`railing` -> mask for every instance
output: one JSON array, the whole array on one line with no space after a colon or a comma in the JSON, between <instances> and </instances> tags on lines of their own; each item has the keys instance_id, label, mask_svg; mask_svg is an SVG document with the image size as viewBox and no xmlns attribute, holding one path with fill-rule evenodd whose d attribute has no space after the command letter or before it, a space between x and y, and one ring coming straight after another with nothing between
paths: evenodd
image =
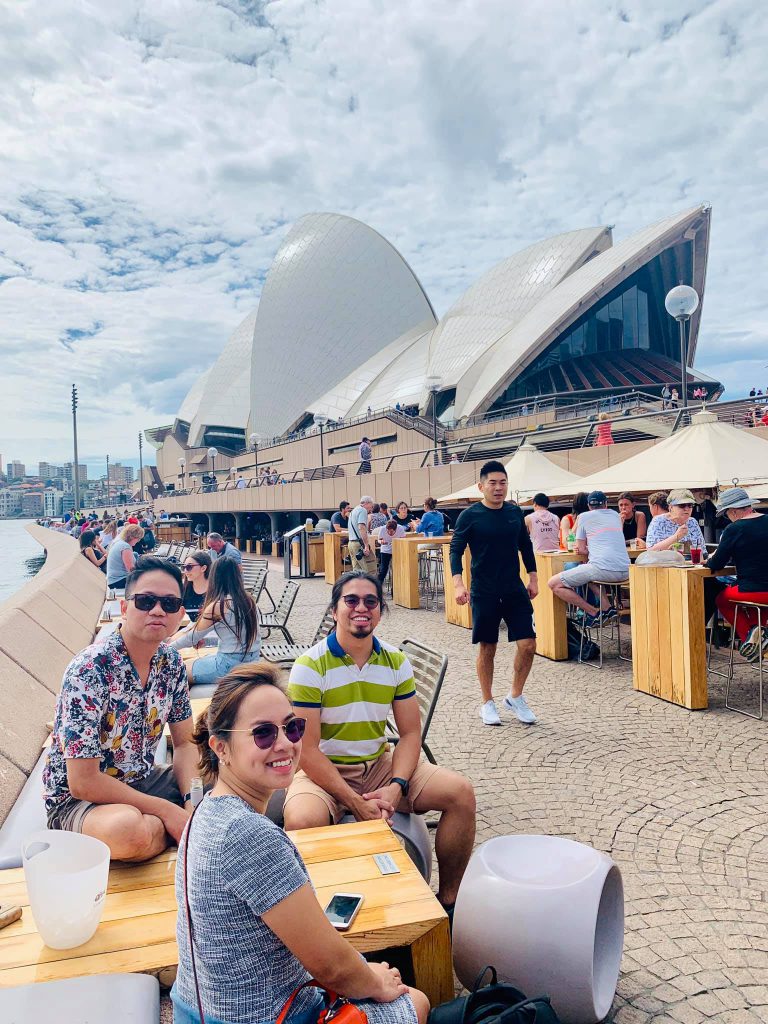
<instances>
[{"instance_id":1,"label":"railing","mask_svg":"<svg viewBox=\"0 0 768 1024\"><path fill-rule=\"evenodd\" d=\"M486 435L470 439L447 441L417 451L371 458L372 472L388 472L401 466L405 460L418 460L418 467L473 462L494 458L509 458L526 440L544 451L561 451L588 447L595 444L599 420L594 416L588 420L559 422ZM690 424L692 416L701 411L702 406L632 413L628 405L617 415L616 406L611 421L613 443L620 444L630 441L667 436ZM360 465L360 459L330 467L314 467L283 474L278 481L278 486L341 475L354 475ZM704 408L716 415L720 421L743 427L749 414L749 426L754 426L755 400L741 400L730 403L718 403ZM165 497L205 493L206 487L196 487L182 491L169 492ZM228 481L216 490L236 490L236 482ZM272 486L250 477L246 486ZM644 396L638 393L636 404L642 406ZM765 405L759 407L761 411L768 408L768 395Z\"/></svg>"}]
</instances>

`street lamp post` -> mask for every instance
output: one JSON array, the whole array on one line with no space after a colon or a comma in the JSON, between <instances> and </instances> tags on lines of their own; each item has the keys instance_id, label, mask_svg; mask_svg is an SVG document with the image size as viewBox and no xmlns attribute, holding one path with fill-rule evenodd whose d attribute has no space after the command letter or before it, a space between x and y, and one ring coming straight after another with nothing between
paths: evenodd
<instances>
[{"instance_id":1,"label":"street lamp post","mask_svg":"<svg viewBox=\"0 0 768 1024\"><path fill-rule=\"evenodd\" d=\"M320 445L320 453L321 469L324 465L323 430L324 425L328 422L328 418L325 414L319 413L314 415L314 423L319 427Z\"/></svg>"},{"instance_id":2,"label":"street lamp post","mask_svg":"<svg viewBox=\"0 0 768 1024\"><path fill-rule=\"evenodd\" d=\"M254 432L249 435L249 439L253 449L255 462L255 476L256 482L258 485L258 448L259 442L262 438L261 434Z\"/></svg>"},{"instance_id":3,"label":"street lamp post","mask_svg":"<svg viewBox=\"0 0 768 1024\"><path fill-rule=\"evenodd\" d=\"M683 409L688 408L687 379L687 347L686 324L699 306L699 297L694 288L681 284L671 289L665 297L665 307L669 315L678 321L679 328L681 371L681 400Z\"/></svg>"},{"instance_id":4,"label":"street lamp post","mask_svg":"<svg viewBox=\"0 0 768 1024\"><path fill-rule=\"evenodd\" d=\"M210 447L208 450L208 456L211 461L211 471L213 478L213 490L217 490L217 485L215 471L215 461L218 454L218 450L214 447Z\"/></svg>"},{"instance_id":5,"label":"street lamp post","mask_svg":"<svg viewBox=\"0 0 768 1024\"><path fill-rule=\"evenodd\" d=\"M79 475L78 456L77 429L77 413L76 413L78 402L77 388L74 383L71 390L72 398L73 432L74 456L74 472L75 510L79 510L80 504Z\"/></svg>"},{"instance_id":6,"label":"street lamp post","mask_svg":"<svg viewBox=\"0 0 768 1024\"><path fill-rule=\"evenodd\" d=\"M182 483L182 491L185 490L185 471L186 461L184 457L179 457L178 461Z\"/></svg>"},{"instance_id":7,"label":"street lamp post","mask_svg":"<svg viewBox=\"0 0 768 1024\"><path fill-rule=\"evenodd\" d=\"M109 505L110 497L110 458L107 453L106 460L106 499L107 505Z\"/></svg>"},{"instance_id":8,"label":"street lamp post","mask_svg":"<svg viewBox=\"0 0 768 1024\"><path fill-rule=\"evenodd\" d=\"M426 379L427 388L431 396L433 433L434 449L434 461L435 465L439 465L438 450L437 413L437 400L443 382L439 376L428 376Z\"/></svg>"},{"instance_id":9,"label":"street lamp post","mask_svg":"<svg viewBox=\"0 0 768 1024\"><path fill-rule=\"evenodd\" d=\"M139 485L140 483L139 500L140 504L143 504L144 500L143 469L143 438L141 430L138 434L139 462Z\"/></svg>"}]
</instances>

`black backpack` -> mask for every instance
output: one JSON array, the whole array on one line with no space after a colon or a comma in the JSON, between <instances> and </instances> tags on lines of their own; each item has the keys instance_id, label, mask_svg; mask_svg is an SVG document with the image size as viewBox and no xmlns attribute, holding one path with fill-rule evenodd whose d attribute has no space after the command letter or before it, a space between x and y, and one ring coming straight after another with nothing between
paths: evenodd
<instances>
[{"instance_id":1,"label":"black backpack","mask_svg":"<svg viewBox=\"0 0 768 1024\"><path fill-rule=\"evenodd\" d=\"M488 966L484 969L478 977L470 994L440 1005L431 1010L428 1019L428 1024L559 1024L559 1020L547 996L529 998L511 985L498 982L496 968ZM488 970L492 975L490 985L480 986Z\"/></svg>"},{"instance_id":2,"label":"black backpack","mask_svg":"<svg viewBox=\"0 0 768 1024\"><path fill-rule=\"evenodd\" d=\"M568 659L579 661L580 644L581 646L581 657L582 661L586 661L593 660L599 657L599 648L573 619L567 619L567 628Z\"/></svg>"}]
</instances>

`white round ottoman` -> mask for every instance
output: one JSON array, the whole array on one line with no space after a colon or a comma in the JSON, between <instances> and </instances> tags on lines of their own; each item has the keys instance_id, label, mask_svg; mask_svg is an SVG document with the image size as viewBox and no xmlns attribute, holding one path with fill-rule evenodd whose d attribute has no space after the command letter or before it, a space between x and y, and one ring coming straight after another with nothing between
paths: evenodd
<instances>
[{"instance_id":1,"label":"white round ottoman","mask_svg":"<svg viewBox=\"0 0 768 1024\"><path fill-rule=\"evenodd\" d=\"M455 972L464 986L470 988L485 965L495 965L500 979L512 984L529 996L548 994L563 1024L592 1024L603 1019L610 1009L617 983L623 946L624 922L623 888L620 870L607 855L568 839L539 835L521 835L493 838L474 852L461 884L455 908L453 926L453 953Z\"/></svg>"}]
</instances>

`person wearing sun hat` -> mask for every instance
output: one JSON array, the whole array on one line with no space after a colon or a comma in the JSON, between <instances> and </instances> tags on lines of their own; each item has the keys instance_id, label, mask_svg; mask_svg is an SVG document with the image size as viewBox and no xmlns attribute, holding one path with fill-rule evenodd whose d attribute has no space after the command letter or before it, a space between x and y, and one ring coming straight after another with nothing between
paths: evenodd
<instances>
[{"instance_id":1,"label":"person wearing sun hat","mask_svg":"<svg viewBox=\"0 0 768 1024\"><path fill-rule=\"evenodd\" d=\"M691 514L696 501L689 489L676 489L671 491L667 497L669 511L662 515L658 515L653 518L647 532L646 545L649 550L668 550L676 543L689 541L691 546L705 549L705 543L701 528Z\"/></svg>"},{"instance_id":2,"label":"person wearing sun hat","mask_svg":"<svg viewBox=\"0 0 768 1024\"><path fill-rule=\"evenodd\" d=\"M740 599L766 604L766 611L762 613L762 623L768 622L768 517L755 511L753 501L743 487L732 487L722 493L716 506L718 515L725 515L729 521L716 550L708 559L707 566L713 572L721 571L726 565L735 565L737 583L722 590L717 597L717 607L724 618L732 625L735 615L735 602ZM741 608L737 619L737 633L741 644L739 650L742 655L752 661L757 660L762 645L764 657L768 652L768 628L764 624L761 637L758 630L758 611L753 608Z\"/></svg>"}]
</instances>

